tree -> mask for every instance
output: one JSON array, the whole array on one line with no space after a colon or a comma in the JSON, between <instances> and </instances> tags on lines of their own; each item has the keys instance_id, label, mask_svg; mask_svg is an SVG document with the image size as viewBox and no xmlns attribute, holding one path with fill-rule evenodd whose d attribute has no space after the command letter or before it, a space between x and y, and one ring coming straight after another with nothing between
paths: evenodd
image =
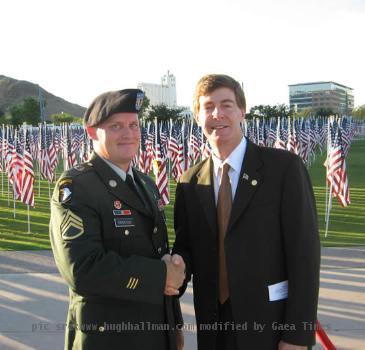
<instances>
[{"instance_id":1,"label":"tree","mask_svg":"<svg viewBox=\"0 0 365 350\"><path fill-rule=\"evenodd\" d=\"M320 108L315 110L315 116L319 116L328 117L335 114L333 110L329 108Z\"/></svg>"},{"instance_id":2,"label":"tree","mask_svg":"<svg viewBox=\"0 0 365 350\"><path fill-rule=\"evenodd\" d=\"M284 104L279 104L274 106L268 105L262 105L254 106L250 109L250 113L248 114L248 118L252 117L256 117L273 118L286 117L290 115L290 111L289 106L288 106Z\"/></svg>"},{"instance_id":3,"label":"tree","mask_svg":"<svg viewBox=\"0 0 365 350\"><path fill-rule=\"evenodd\" d=\"M31 97L26 97L21 104L14 106L10 108L11 119L12 125L18 125L24 122L31 125L37 125L40 121L40 107L38 101Z\"/></svg>"},{"instance_id":4,"label":"tree","mask_svg":"<svg viewBox=\"0 0 365 350\"><path fill-rule=\"evenodd\" d=\"M61 113L57 114L52 114L50 117L51 121L55 124L70 123L76 122L79 123L81 122L81 119L77 117L67 113Z\"/></svg>"},{"instance_id":5,"label":"tree","mask_svg":"<svg viewBox=\"0 0 365 350\"><path fill-rule=\"evenodd\" d=\"M185 109L178 107L169 107L164 104L160 104L158 105L152 105L149 110L148 113L146 120L153 121L154 121L156 117L158 121L169 121L171 118L175 121L184 119L183 118L180 113Z\"/></svg>"},{"instance_id":6,"label":"tree","mask_svg":"<svg viewBox=\"0 0 365 350\"><path fill-rule=\"evenodd\" d=\"M142 105L139 112L138 113L138 118L141 119L146 119L148 115L148 109L150 105L150 101L148 97L145 95L143 99Z\"/></svg>"},{"instance_id":7,"label":"tree","mask_svg":"<svg viewBox=\"0 0 365 350\"><path fill-rule=\"evenodd\" d=\"M360 105L362 106L359 106L353 109L352 114L352 116L356 119L365 119L365 105Z\"/></svg>"},{"instance_id":8,"label":"tree","mask_svg":"<svg viewBox=\"0 0 365 350\"><path fill-rule=\"evenodd\" d=\"M300 118L302 117L306 118L311 116L314 115L314 112L312 108L308 107L309 108L305 108L299 112L296 113L296 116Z\"/></svg>"}]
</instances>

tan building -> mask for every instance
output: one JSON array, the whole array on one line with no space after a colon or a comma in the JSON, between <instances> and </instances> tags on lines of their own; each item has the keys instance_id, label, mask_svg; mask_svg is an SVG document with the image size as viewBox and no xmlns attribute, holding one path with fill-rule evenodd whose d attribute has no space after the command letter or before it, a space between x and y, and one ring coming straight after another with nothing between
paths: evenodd
<instances>
[{"instance_id":1,"label":"tan building","mask_svg":"<svg viewBox=\"0 0 365 350\"><path fill-rule=\"evenodd\" d=\"M176 80L175 76L168 71L167 74L161 77L161 84L151 83L145 83L143 82L139 83L137 87L145 92L145 96L146 95L150 101L150 105L155 105L164 104L170 107L177 107L176 90Z\"/></svg>"},{"instance_id":2,"label":"tan building","mask_svg":"<svg viewBox=\"0 0 365 350\"><path fill-rule=\"evenodd\" d=\"M290 108L298 111L299 112L307 108L311 108L315 110L322 109L329 109L336 113L345 114L349 114L354 107L354 100L353 89L349 87L330 81L328 82L317 82L297 84L289 85L289 100Z\"/></svg>"}]
</instances>

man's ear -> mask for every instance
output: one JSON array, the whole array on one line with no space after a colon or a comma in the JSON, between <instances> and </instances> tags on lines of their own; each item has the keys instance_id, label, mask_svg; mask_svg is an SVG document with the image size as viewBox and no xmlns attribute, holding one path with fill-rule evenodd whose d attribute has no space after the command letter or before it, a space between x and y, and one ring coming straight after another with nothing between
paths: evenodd
<instances>
[{"instance_id":1,"label":"man's ear","mask_svg":"<svg viewBox=\"0 0 365 350\"><path fill-rule=\"evenodd\" d=\"M94 127L86 127L86 130L88 135L92 140L97 141L98 139L96 131L96 128Z\"/></svg>"},{"instance_id":2,"label":"man's ear","mask_svg":"<svg viewBox=\"0 0 365 350\"><path fill-rule=\"evenodd\" d=\"M242 122L245 118L246 114L244 109L240 110L242 111Z\"/></svg>"}]
</instances>

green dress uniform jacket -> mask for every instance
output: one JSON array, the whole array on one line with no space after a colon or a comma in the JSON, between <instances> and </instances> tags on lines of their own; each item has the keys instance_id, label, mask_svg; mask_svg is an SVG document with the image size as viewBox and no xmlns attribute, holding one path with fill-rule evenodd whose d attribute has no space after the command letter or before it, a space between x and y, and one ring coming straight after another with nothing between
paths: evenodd
<instances>
[{"instance_id":1,"label":"green dress uniform jacket","mask_svg":"<svg viewBox=\"0 0 365 350\"><path fill-rule=\"evenodd\" d=\"M229 289L233 318L237 326L237 349L277 350L280 339L290 343L300 345L314 345L319 282L320 248L315 201L309 177L302 160L297 156L286 151L259 147L248 141L225 238L225 250ZM218 318L218 241L216 207L214 198L213 179L213 160L209 158L181 175L176 191L175 212L175 223L176 237L173 252L182 255L186 264L186 275L188 280L193 275L194 302L197 324L198 350L215 350L216 332L213 327Z\"/></svg>"},{"instance_id":2,"label":"green dress uniform jacket","mask_svg":"<svg viewBox=\"0 0 365 350\"><path fill-rule=\"evenodd\" d=\"M58 181L53 196L51 206L50 237L56 263L61 274L68 284L70 300L65 339L65 349L109 350L166 349L172 350L176 348L176 339L175 326L182 322L180 307L177 297L168 297L164 295L166 275L166 266L160 257L169 252L167 232L163 210L159 203L159 192L152 179L133 168L134 178L145 200L141 201L140 197L98 155L94 154L89 161L65 172Z\"/></svg>"}]
</instances>

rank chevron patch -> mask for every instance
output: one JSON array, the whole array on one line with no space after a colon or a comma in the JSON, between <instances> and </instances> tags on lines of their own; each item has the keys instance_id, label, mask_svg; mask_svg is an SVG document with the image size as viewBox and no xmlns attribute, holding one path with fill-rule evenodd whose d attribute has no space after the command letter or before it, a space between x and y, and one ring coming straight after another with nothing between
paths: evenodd
<instances>
[{"instance_id":1,"label":"rank chevron patch","mask_svg":"<svg viewBox=\"0 0 365 350\"><path fill-rule=\"evenodd\" d=\"M83 221L80 217L68 209L67 212L62 221L60 229L61 229L61 234L63 239L66 240L71 240L81 236L84 232Z\"/></svg>"}]
</instances>

